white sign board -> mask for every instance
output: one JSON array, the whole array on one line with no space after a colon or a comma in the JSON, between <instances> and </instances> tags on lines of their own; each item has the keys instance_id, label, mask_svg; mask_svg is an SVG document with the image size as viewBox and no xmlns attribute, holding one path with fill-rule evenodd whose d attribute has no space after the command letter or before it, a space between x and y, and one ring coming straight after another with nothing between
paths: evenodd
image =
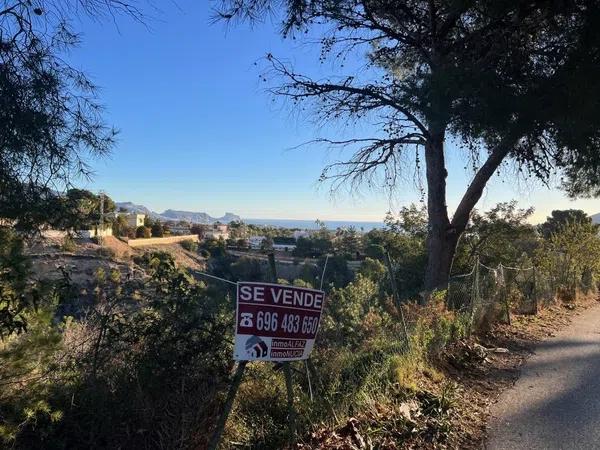
<instances>
[{"instance_id":1,"label":"white sign board","mask_svg":"<svg viewBox=\"0 0 600 450\"><path fill-rule=\"evenodd\" d=\"M265 283L239 282L237 289L237 297L234 360L290 361L307 359L313 347L320 322L325 296L324 291L284 285Z\"/></svg>"}]
</instances>

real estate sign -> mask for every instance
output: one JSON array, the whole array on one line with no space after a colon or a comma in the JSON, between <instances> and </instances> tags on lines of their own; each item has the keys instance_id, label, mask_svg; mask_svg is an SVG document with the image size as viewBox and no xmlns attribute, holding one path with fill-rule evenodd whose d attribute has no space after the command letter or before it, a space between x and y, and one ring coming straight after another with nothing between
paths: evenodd
<instances>
[{"instance_id":1,"label":"real estate sign","mask_svg":"<svg viewBox=\"0 0 600 450\"><path fill-rule=\"evenodd\" d=\"M236 329L235 334L234 360L289 361L307 359L312 349L321 318L325 295L323 291L284 285L265 283L239 282L237 288Z\"/></svg>"}]
</instances>

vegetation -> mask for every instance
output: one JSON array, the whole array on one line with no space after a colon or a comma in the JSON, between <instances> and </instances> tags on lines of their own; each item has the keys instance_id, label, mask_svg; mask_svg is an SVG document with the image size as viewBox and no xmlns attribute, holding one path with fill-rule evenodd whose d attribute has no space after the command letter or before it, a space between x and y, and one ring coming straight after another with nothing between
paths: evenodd
<instances>
[{"instance_id":1,"label":"vegetation","mask_svg":"<svg viewBox=\"0 0 600 450\"><path fill-rule=\"evenodd\" d=\"M363 233L353 228L329 230L324 226L297 241L296 249L278 273L277 283L324 289L327 295L316 346L307 365L293 364L292 396L298 413L296 436L290 436L288 408L281 394L287 390L280 364L250 363L225 431L222 448L314 448L326 441L334 448L358 447L389 448L452 447L457 387L447 380L445 353L450 344L467 340L516 314L533 314L550 303L572 307L579 295L597 294L600 272L600 229L581 210L556 211L538 228L529 223L533 209L520 209L516 202L501 203L486 212L474 209L492 175L510 163L526 175L547 181L555 169L564 172L564 187L572 196L598 194L598 56L600 8L593 0L561 2L374 0L307 1L221 0L220 18L258 20L269 12L282 13L284 36L321 33L321 58L339 63L333 75L312 79L270 54L266 59L270 72L284 81L272 91L296 104L312 104L312 119L370 123L375 135L319 142L351 149L353 156L326 168L321 179L395 188L403 170L425 171L427 206L410 205L386 216L384 228ZM70 233L57 247L70 253L79 250L70 232L111 223L116 234L145 238L169 235L169 227L148 217L144 225L131 230L123 216L112 216L116 204L107 196L72 187L73 180L89 174L87 159L110 152L117 133L104 122L94 86L83 74L66 63L62 55L79 41L68 19L82 13L96 20L121 12L142 20L137 8L122 0L30 1L13 0L0 7L0 305L0 447L20 449L121 448L204 449L222 411L234 368L232 342L235 313L235 281L271 281L274 277L264 255L234 256L223 239L203 239L207 228L196 224L190 228L202 241L183 241L181 247L207 257L203 271L178 267L172 255L156 251L137 256L125 266L107 246L83 255L98 264L72 277L70 264L44 266L28 252L35 243L30 236L44 224ZM449 139L461 146L473 164L473 177L451 219L446 208L446 156ZM265 236L261 250L271 252L276 238L291 239L295 230L249 225L237 220L230 225L231 243L237 244L253 235ZM364 69L345 74L344 59L365 60Z\"/></svg>"},{"instance_id":2,"label":"vegetation","mask_svg":"<svg viewBox=\"0 0 600 450\"><path fill-rule=\"evenodd\" d=\"M152 224L151 229L151 233L152 237L162 237L164 236L164 232L163 225L159 222L157 221Z\"/></svg>"},{"instance_id":3,"label":"vegetation","mask_svg":"<svg viewBox=\"0 0 600 450\"><path fill-rule=\"evenodd\" d=\"M50 220L54 214L56 196L54 189L68 187L74 179L90 174L88 159L108 154L115 143L116 131L102 120L103 110L94 85L85 74L65 61L64 54L78 44L79 36L72 26L69 18L76 14L102 20L107 16L122 13L141 19L141 12L127 2L108 0L88 0L79 2L77 7L61 1L43 0L34 3L15 0L4 2L0 12L0 33L2 41L0 48L0 88L2 92L0 116L0 217L12 220L19 229L30 230Z\"/></svg>"},{"instance_id":4,"label":"vegetation","mask_svg":"<svg viewBox=\"0 0 600 450\"><path fill-rule=\"evenodd\" d=\"M64 269L60 276L30 284L29 261L23 254L23 240L3 227L0 251L2 307L2 327L0 379L4 383L0 395L0 438L3 446L18 448L204 448L221 409L230 379L235 289L216 280L198 281L164 252L134 258L146 277L125 278L118 270L98 269L91 291L83 295ZM497 297L506 290L489 290L488 278L482 276L478 285L491 303L488 311L454 299L463 293L452 281L449 291L438 291L426 307L417 305L423 278L413 275L426 266L426 235L422 209L411 205L395 216L388 215L386 228L359 235L359 247L373 250L373 258L366 258L355 275L348 268L344 248L335 243L341 234L329 233L333 248L341 253L320 258L316 265L298 265L294 276L280 278L280 283L317 288L322 282L328 296L318 339L308 367L311 383L305 369L298 364L294 373L295 404L298 411L298 437L302 448L313 448L326 435L354 425L358 434L367 432L374 445L388 444L421 446L446 445L452 435L455 387L447 380L440 362L448 344L477 332L478 328L503 317L490 313L507 304L512 314L520 314L522 303L534 294L542 306L556 298L571 303L580 293L595 292L600 271L600 237L590 221L566 222L547 238L526 222L531 210L517 208L516 203L505 203L475 215L459 248L456 271L471 269L480 259L490 265L508 263L512 257L536 267L537 291L526 284L511 284L511 297ZM265 363L250 363L225 432L224 447L234 442L253 448L281 448L288 440L284 377ZM261 281L271 279L267 263L251 257L234 258L226 253L224 241L203 241L200 248L211 253L208 271L227 280ZM394 297L385 254L389 255L399 295ZM180 244L194 252L194 241ZM472 294L472 281L461 281Z\"/></svg>"},{"instance_id":5,"label":"vegetation","mask_svg":"<svg viewBox=\"0 0 600 450\"><path fill-rule=\"evenodd\" d=\"M198 251L198 244L196 241L189 239L191 240L188 240L182 241L180 245L186 250L194 253Z\"/></svg>"},{"instance_id":6,"label":"vegetation","mask_svg":"<svg viewBox=\"0 0 600 450\"><path fill-rule=\"evenodd\" d=\"M136 238L150 238L151 236L151 230L149 227L143 226L138 226L136 230Z\"/></svg>"},{"instance_id":7,"label":"vegetation","mask_svg":"<svg viewBox=\"0 0 600 450\"><path fill-rule=\"evenodd\" d=\"M600 11L596 2L549 2L528 8L515 1L365 1L361 0L296 2L223 0L218 15L221 19L257 21L274 12L283 16L282 37L300 38L304 33L312 43L320 35L321 61L329 60L336 69L328 76L303 73L269 52L265 79L274 77L278 83L270 89L273 94L289 100L316 121L368 122L374 134L317 140L326 145L347 148L354 156L326 167L320 180L332 180L334 189L342 182L350 182L351 189L362 183L394 189L404 173L421 172L421 160L424 164L428 216L427 261L424 282L427 293L447 285L456 249L489 179L507 164L513 164L526 174L547 181L555 169L579 169L591 183L597 180L597 128L594 122L599 106L588 88L598 76L597 29ZM473 176L452 217L448 216L446 192L446 144L450 139L462 146L472 164ZM568 95L555 95L566 90Z\"/></svg>"}]
</instances>

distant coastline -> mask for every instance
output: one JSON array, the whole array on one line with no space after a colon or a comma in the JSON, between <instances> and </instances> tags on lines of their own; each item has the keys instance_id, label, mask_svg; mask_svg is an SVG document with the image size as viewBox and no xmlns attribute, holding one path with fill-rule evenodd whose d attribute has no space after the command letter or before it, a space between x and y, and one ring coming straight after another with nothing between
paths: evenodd
<instances>
[{"instance_id":1,"label":"distant coastline","mask_svg":"<svg viewBox=\"0 0 600 450\"><path fill-rule=\"evenodd\" d=\"M254 225L272 226L277 227L306 229L310 230L319 228L318 227L315 220L304 220L282 219L270 219L242 218L243 222ZM355 227L358 231L362 230L366 232L378 228L383 228L385 223L381 222L340 220L323 220L323 222L327 228L327 229L334 230L341 227Z\"/></svg>"}]
</instances>

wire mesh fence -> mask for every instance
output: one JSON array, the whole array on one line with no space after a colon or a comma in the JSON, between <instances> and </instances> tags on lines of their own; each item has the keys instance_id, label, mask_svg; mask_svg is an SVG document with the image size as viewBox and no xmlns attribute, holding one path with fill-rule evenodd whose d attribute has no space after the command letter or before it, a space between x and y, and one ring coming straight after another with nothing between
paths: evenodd
<instances>
[{"instance_id":1,"label":"wire mesh fence","mask_svg":"<svg viewBox=\"0 0 600 450\"><path fill-rule=\"evenodd\" d=\"M578 291L586 293L594 288L594 282L587 280L585 276L574 278L569 283L559 282L550 273L546 273L536 267L514 267L500 264L496 267L489 267L477 261L470 273L450 277L447 293L447 304L450 309L468 314L470 330L478 329L487 323L500 322L511 324L511 314L535 314L543 307L553 303L558 295L563 300L568 301L574 299Z\"/></svg>"}]
</instances>

